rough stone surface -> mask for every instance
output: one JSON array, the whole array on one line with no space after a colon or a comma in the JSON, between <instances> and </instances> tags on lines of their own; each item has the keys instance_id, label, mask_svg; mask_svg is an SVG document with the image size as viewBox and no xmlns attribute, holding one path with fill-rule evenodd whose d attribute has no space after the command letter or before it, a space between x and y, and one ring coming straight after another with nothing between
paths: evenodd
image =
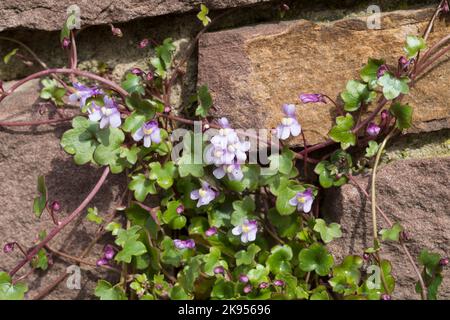
<instances>
[{"instance_id":1,"label":"rough stone surface","mask_svg":"<svg viewBox=\"0 0 450 320\"><path fill-rule=\"evenodd\" d=\"M37 195L36 182L39 175L45 175L50 201L57 199L61 202L63 210L59 215L62 219L77 207L87 195L100 177L102 170L91 166L76 166L71 157L64 152L59 144L60 136L71 125L67 123L54 126L7 128L0 127L0 205L0 240L1 246L10 241L18 241L22 246L29 248L34 244L40 231L49 230L54 226L48 214L44 213L40 220L35 218L32 208L33 198ZM45 119L48 115L40 116L36 102L39 98L37 83L36 81L26 85L16 94L9 97L2 102L0 121L19 121ZM88 221L83 216L68 227L50 243L51 247L78 257L89 244L97 228L95 224ZM93 297L93 292L97 279L105 274L93 268L84 266L81 270L81 290L69 290L64 281L46 298L51 299L85 299ZM90 206L96 206L103 216L109 215L112 207L123 189L125 178L121 176L110 176ZM72 262L54 257L55 265L46 272L37 272L27 278L31 298L58 278ZM0 250L0 271L9 271L22 257L18 249L7 255ZM95 262L101 254L106 238L102 238L86 258L89 262ZM29 267L24 267L19 276L27 271Z\"/></svg>"},{"instance_id":2,"label":"rough stone surface","mask_svg":"<svg viewBox=\"0 0 450 320\"><path fill-rule=\"evenodd\" d=\"M236 126L256 128L273 128L278 124L282 116L281 105L285 103L298 103L297 113L305 131L308 143L317 143L325 140L335 114L335 108L330 104L299 104L298 94L305 92L323 92L336 100L344 89L347 81L358 76L359 70L367 61L369 57L379 58L386 57L388 63L395 64L402 51L407 34L417 34L423 29L432 12L432 8L424 9L399 11L383 14L381 21L381 30L368 30L365 17L348 18L328 23L313 22L305 20L260 25L204 34L200 42L199 57L198 84L207 84L213 93L217 115L229 117ZM450 62L447 57L442 63L419 81L408 101L415 107L413 131L430 131L450 127L450 97L447 85L450 81ZM448 34L450 29L445 21L440 21L429 41L431 43ZM294 144L302 144L299 137L293 141Z\"/></svg>"},{"instance_id":3,"label":"rough stone surface","mask_svg":"<svg viewBox=\"0 0 450 320\"><path fill-rule=\"evenodd\" d=\"M398 221L405 229L411 238L406 244L416 259L423 248L440 254L444 256L449 256L450 240L450 233L449 229L450 221L450 156L441 158L405 160L397 161L380 168L377 180L377 202L382 210L394 221ZM340 223L342 227L343 237L329 244L329 248L337 257L340 262L345 255L352 254L361 255L364 250L372 245L372 224L370 209L370 203L356 186L348 184L338 189L334 189L327 192L324 202L325 206L323 210L328 220ZM420 297L414 293L414 286L416 281L415 274L401 248L395 243L385 243L381 254L393 263L393 273L397 281L394 297L398 299L417 299ZM444 278L439 295L440 299L450 299L450 272L447 268L444 272ZM368 177L357 177L358 182L364 189L369 190ZM386 223L379 216L379 228L388 227Z\"/></svg>"},{"instance_id":4,"label":"rough stone surface","mask_svg":"<svg viewBox=\"0 0 450 320\"><path fill-rule=\"evenodd\" d=\"M96 25L110 23L124 22L139 18L159 16L174 13L181 13L199 9L201 3L205 4L211 9L221 9L270 1L271 0L208 0L204 1L190 0L149 0L145 1L133 0L113 0L109 1L95 0L29 0L25 1L19 0L3 0L0 4L0 31L8 29L20 27L30 29L46 30L51 31L60 29L66 15L66 9L72 5L78 5L80 8L80 15L83 25Z\"/></svg>"}]
</instances>

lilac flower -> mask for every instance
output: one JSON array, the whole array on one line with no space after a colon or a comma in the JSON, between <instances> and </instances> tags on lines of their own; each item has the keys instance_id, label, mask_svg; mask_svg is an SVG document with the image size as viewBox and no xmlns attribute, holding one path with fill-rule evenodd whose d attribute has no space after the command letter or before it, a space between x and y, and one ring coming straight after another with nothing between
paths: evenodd
<instances>
[{"instance_id":1,"label":"lilac flower","mask_svg":"<svg viewBox=\"0 0 450 320\"><path fill-rule=\"evenodd\" d=\"M194 190L191 192L190 197L192 200L198 200L197 207L203 206L208 204L216 198L216 191L213 190L207 182L202 182L202 186L200 189Z\"/></svg>"},{"instance_id":2,"label":"lilac flower","mask_svg":"<svg viewBox=\"0 0 450 320\"><path fill-rule=\"evenodd\" d=\"M222 266L218 266L216 267L215 267L213 271L215 275L216 274L223 274L224 272L224 268Z\"/></svg>"},{"instance_id":3,"label":"lilac flower","mask_svg":"<svg viewBox=\"0 0 450 320\"><path fill-rule=\"evenodd\" d=\"M92 103L91 107L88 109L89 115L89 119L92 121L100 121L100 128L102 129L108 126L114 128L118 128L121 124L121 117L116 104L113 100L107 96L104 96L104 106L100 107Z\"/></svg>"},{"instance_id":4,"label":"lilac flower","mask_svg":"<svg viewBox=\"0 0 450 320\"><path fill-rule=\"evenodd\" d=\"M139 141L143 139L144 141L143 145L147 148L151 147L152 142L157 144L161 142L160 129L159 129L157 121L153 120L143 124L142 127L137 130L132 136L135 141Z\"/></svg>"},{"instance_id":5,"label":"lilac flower","mask_svg":"<svg viewBox=\"0 0 450 320\"><path fill-rule=\"evenodd\" d=\"M104 258L108 260L114 259L115 253L114 247L108 244L108 245L105 246L103 252L104 250Z\"/></svg>"},{"instance_id":6,"label":"lilac flower","mask_svg":"<svg viewBox=\"0 0 450 320\"><path fill-rule=\"evenodd\" d=\"M265 289L269 287L269 284L267 282L263 282L259 284L259 288L261 289Z\"/></svg>"},{"instance_id":7,"label":"lilac flower","mask_svg":"<svg viewBox=\"0 0 450 320\"><path fill-rule=\"evenodd\" d=\"M282 287L286 284L285 283L283 280L275 280L274 283L275 286Z\"/></svg>"},{"instance_id":8,"label":"lilac flower","mask_svg":"<svg viewBox=\"0 0 450 320\"><path fill-rule=\"evenodd\" d=\"M276 128L276 132L278 139L286 140L290 135L294 136L298 136L301 132L301 127L295 117L295 105L291 104L284 104L283 107L283 112L285 113L285 117L283 117L280 125Z\"/></svg>"},{"instance_id":9,"label":"lilac flower","mask_svg":"<svg viewBox=\"0 0 450 320\"><path fill-rule=\"evenodd\" d=\"M76 90L76 92L72 94L68 98L70 102L74 104L76 103L80 103L80 107L82 108L86 105L86 101L87 99L97 95L103 94L102 90L101 90L96 87L94 87L90 88L86 86L79 83L73 82L73 86Z\"/></svg>"},{"instance_id":10,"label":"lilac flower","mask_svg":"<svg viewBox=\"0 0 450 320\"><path fill-rule=\"evenodd\" d=\"M232 144L238 142L239 140L237 135L235 131L231 128L227 119L226 118L222 118L218 120L219 124L221 127L221 129L219 129L219 134L211 138L211 142L213 145L222 149L226 149L228 145L228 144Z\"/></svg>"},{"instance_id":11,"label":"lilac flower","mask_svg":"<svg viewBox=\"0 0 450 320\"><path fill-rule=\"evenodd\" d=\"M298 211L302 210L306 213L310 212L314 198L314 197L313 193L311 189L307 189L306 191L297 193L296 196L289 200L289 204L293 206L297 206Z\"/></svg>"},{"instance_id":12,"label":"lilac flower","mask_svg":"<svg viewBox=\"0 0 450 320\"><path fill-rule=\"evenodd\" d=\"M377 136L380 132L381 128L376 124L372 122L370 122L366 130L367 134L370 136Z\"/></svg>"},{"instance_id":13,"label":"lilac flower","mask_svg":"<svg viewBox=\"0 0 450 320\"><path fill-rule=\"evenodd\" d=\"M242 174L241 165L236 162L232 164L226 164L221 166L217 168L213 171L213 175L218 179L222 179L226 174L228 176L229 180L234 181L241 181L243 177L243 172Z\"/></svg>"},{"instance_id":14,"label":"lilac flower","mask_svg":"<svg viewBox=\"0 0 450 320\"><path fill-rule=\"evenodd\" d=\"M7 253L11 253L14 249L15 246L15 242L9 242L11 243L7 243L4 245L3 252L7 254Z\"/></svg>"},{"instance_id":15,"label":"lilac flower","mask_svg":"<svg viewBox=\"0 0 450 320\"><path fill-rule=\"evenodd\" d=\"M205 231L205 235L208 237L210 237L216 234L217 234L217 229L216 227L212 227L210 228Z\"/></svg>"},{"instance_id":16,"label":"lilac flower","mask_svg":"<svg viewBox=\"0 0 450 320\"><path fill-rule=\"evenodd\" d=\"M258 229L257 222L254 220L250 220L250 221L246 219L242 224L232 229L232 234L236 236L241 235L241 241L244 243L251 242L255 240Z\"/></svg>"},{"instance_id":17,"label":"lilac flower","mask_svg":"<svg viewBox=\"0 0 450 320\"><path fill-rule=\"evenodd\" d=\"M108 265L109 261L105 258L100 258L102 259L97 260L96 264L97 266L101 266Z\"/></svg>"},{"instance_id":18,"label":"lilac flower","mask_svg":"<svg viewBox=\"0 0 450 320\"><path fill-rule=\"evenodd\" d=\"M388 71L388 67L384 64L382 65L381 65L377 71L377 77L378 79L382 77L384 74L384 73Z\"/></svg>"},{"instance_id":19,"label":"lilac flower","mask_svg":"<svg viewBox=\"0 0 450 320\"><path fill-rule=\"evenodd\" d=\"M176 248L181 250L182 249L191 249L195 248L195 244L194 240L190 239L185 240L175 239L173 241Z\"/></svg>"},{"instance_id":20,"label":"lilac flower","mask_svg":"<svg viewBox=\"0 0 450 320\"><path fill-rule=\"evenodd\" d=\"M252 290L252 286L250 285L248 285L243 288L243 292L246 294L250 293Z\"/></svg>"},{"instance_id":21,"label":"lilac flower","mask_svg":"<svg viewBox=\"0 0 450 320\"><path fill-rule=\"evenodd\" d=\"M249 279L247 275L240 275L239 280L241 283L248 283L249 281Z\"/></svg>"},{"instance_id":22,"label":"lilac flower","mask_svg":"<svg viewBox=\"0 0 450 320\"><path fill-rule=\"evenodd\" d=\"M307 103L316 103L320 102L325 103L325 97L321 94L301 94L299 97L302 102L306 104Z\"/></svg>"}]
</instances>

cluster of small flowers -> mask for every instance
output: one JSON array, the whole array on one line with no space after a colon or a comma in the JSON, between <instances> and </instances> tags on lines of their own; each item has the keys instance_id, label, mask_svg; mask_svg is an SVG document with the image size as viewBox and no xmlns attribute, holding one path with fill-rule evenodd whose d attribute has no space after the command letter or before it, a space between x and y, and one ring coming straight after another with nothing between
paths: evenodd
<instances>
[{"instance_id":1,"label":"cluster of small flowers","mask_svg":"<svg viewBox=\"0 0 450 320\"><path fill-rule=\"evenodd\" d=\"M249 278L247 275L243 274L241 274L239 278L239 280L241 283L248 284L243 288L243 292L246 294L250 293L253 289L252 285L247 283L249 282ZM272 284L276 287L283 287L285 286L285 282L282 280L275 280ZM271 285L267 282L262 282L257 286L261 289L265 289L269 287Z\"/></svg>"},{"instance_id":2,"label":"cluster of small flowers","mask_svg":"<svg viewBox=\"0 0 450 320\"><path fill-rule=\"evenodd\" d=\"M196 245L194 240L192 239L182 240L178 239L174 239L173 242L175 247L180 250L183 249L194 249Z\"/></svg>"}]
</instances>

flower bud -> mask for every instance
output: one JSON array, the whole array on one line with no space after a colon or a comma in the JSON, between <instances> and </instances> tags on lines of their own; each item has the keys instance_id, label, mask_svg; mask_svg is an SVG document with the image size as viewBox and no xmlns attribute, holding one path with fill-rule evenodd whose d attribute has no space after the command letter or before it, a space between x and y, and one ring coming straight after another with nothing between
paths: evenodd
<instances>
[{"instance_id":1,"label":"flower bud","mask_svg":"<svg viewBox=\"0 0 450 320\"><path fill-rule=\"evenodd\" d=\"M139 75L143 73L143 71L139 68L134 68L131 70L131 74L132 73L136 75Z\"/></svg>"},{"instance_id":2,"label":"flower bud","mask_svg":"<svg viewBox=\"0 0 450 320\"><path fill-rule=\"evenodd\" d=\"M140 49L147 47L149 43L149 40L145 38L146 39L142 39L139 44L139 48L142 48Z\"/></svg>"},{"instance_id":3,"label":"flower bud","mask_svg":"<svg viewBox=\"0 0 450 320\"><path fill-rule=\"evenodd\" d=\"M164 108L164 113L170 113L171 111L171 107L167 106Z\"/></svg>"},{"instance_id":4,"label":"flower bud","mask_svg":"<svg viewBox=\"0 0 450 320\"><path fill-rule=\"evenodd\" d=\"M152 81L154 77L152 72L149 71L146 75L146 80L150 82L151 81Z\"/></svg>"},{"instance_id":5,"label":"flower bud","mask_svg":"<svg viewBox=\"0 0 450 320\"><path fill-rule=\"evenodd\" d=\"M366 253L363 254L363 259L367 261L368 259L369 261L370 255L371 254Z\"/></svg>"},{"instance_id":6,"label":"flower bud","mask_svg":"<svg viewBox=\"0 0 450 320\"><path fill-rule=\"evenodd\" d=\"M98 260L97 260L96 264L97 266L101 266L108 265L108 260L106 258L102 258Z\"/></svg>"},{"instance_id":7,"label":"flower bud","mask_svg":"<svg viewBox=\"0 0 450 320\"><path fill-rule=\"evenodd\" d=\"M210 237L216 234L217 234L217 229L216 227L212 227L210 228L205 231L205 235L208 237Z\"/></svg>"},{"instance_id":8,"label":"flower bud","mask_svg":"<svg viewBox=\"0 0 450 320\"><path fill-rule=\"evenodd\" d=\"M368 135L373 137L377 136L380 132L381 128L376 124L372 122L370 122L366 130L366 131Z\"/></svg>"},{"instance_id":9,"label":"flower bud","mask_svg":"<svg viewBox=\"0 0 450 320\"><path fill-rule=\"evenodd\" d=\"M239 280L241 283L246 283L250 280L249 279L247 275L240 275Z\"/></svg>"},{"instance_id":10,"label":"flower bud","mask_svg":"<svg viewBox=\"0 0 450 320\"><path fill-rule=\"evenodd\" d=\"M103 252L104 250L104 258L108 260L109 260L113 259L115 255L115 251L113 246L108 244L108 245L105 246Z\"/></svg>"},{"instance_id":11,"label":"flower bud","mask_svg":"<svg viewBox=\"0 0 450 320\"><path fill-rule=\"evenodd\" d=\"M290 9L290 7L285 3L284 3L280 5L280 9L283 11L289 11Z\"/></svg>"},{"instance_id":12,"label":"flower bud","mask_svg":"<svg viewBox=\"0 0 450 320\"><path fill-rule=\"evenodd\" d=\"M223 274L224 272L224 268L222 266L218 266L216 267L215 267L213 271L214 271L214 274Z\"/></svg>"},{"instance_id":13,"label":"flower bud","mask_svg":"<svg viewBox=\"0 0 450 320\"><path fill-rule=\"evenodd\" d=\"M449 13L450 11L449 4L448 0L445 0L443 4L442 5L442 11L445 13Z\"/></svg>"},{"instance_id":14,"label":"flower bud","mask_svg":"<svg viewBox=\"0 0 450 320\"><path fill-rule=\"evenodd\" d=\"M68 38L64 38L62 42L62 46L64 49L68 49L69 48L71 43L69 39Z\"/></svg>"},{"instance_id":15,"label":"flower bud","mask_svg":"<svg viewBox=\"0 0 450 320\"><path fill-rule=\"evenodd\" d=\"M248 285L243 288L243 292L246 294L250 293L252 290L252 286L250 285Z\"/></svg>"},{"instance_id":16,"label":"flower bud","mask_svg":"<svg viewBox=\"0 0 450 320\"><path fill-rule=\"evenodd\" d=\"M7 253L11 253L14 249L15 246L15 242L9 242L11 243L7 243L4 245L3 252L7 254Z\"/></svg>"},{"instance_id":17,"label":"flower bud","mask_svg":"<svg viewBox=\"0 0 450 320\"><path fill-rule=\"evenodd\" d=\"M263 282L259 284L259 288L261 289L265 289L269 287L269 284L267 282Z\"/></svg>"},{"instance_id":18,"label":"flower bud","mask_svg":"<svg viewBox=\"0 0 450 320\"><path fill-rule=\"evenodd\" d=\"M178 214L182 214L184 211L184 205L182 204L180 205L176 208L177 215Z\"/></svg>"},{"instance_id":19,"label":"flower bud","mask_svg":"<svg viewBox=\"0 0 450 320\"><path fill-rule=\"evenodd\" d=\"M162 290L163 288L164 287L160 284L155 284L155 289L158 290Z\"/></svg>"},{"instance_id":20,"label":"flower bud","mask_svg":"<svg viewBox=\"0 0 450 320\"><path fill-rule=\"evenodd\" d=\"M276 286L281 287L283 287L285 284L286 283L282 280L275 280L273 284Z\"/></svg>"},{"instance_id":21,"label":"flower bud","mask_svg":"<svg viewBox=\"0 0 450 320\"><path fill-rule=\"evenodd\" d=\"M381 300L391 300L392 299L390 295L386 294L382 294L381 296Z\"/></svg>"},{"instance_id":22,"label":"flower bud","mask_svg":"<svg viewBox=\"0 0 450 320\"><path fill-rule=\"evenodd\" d=\"M386 120L388 118L388 114L389 115L387 110L383 110L381 113L381 118L382 120Z\"/></svg>"},{"instance_id":23,"label":"flower bud","mask_svg":"<svg viewBox=\"0 0 450 320\"><path fill-rule=\"evenodd\" d=\"M388 70L387 66L384 64L382 65L381 65L377 72L377 78L379 78L383 76L385 72L389 71Z\"/></svg>"},{"instance_id":24,"label":"flower bud","mask_svg":"<svg viewBox=\"0 0 450 320\"><path fill-rule=\"evenodd\" d=\"M57 212L61 211L61 205L59 201L56 200L52 202L51 205L51 209L53 212Z\"/></svg>"},{"instance_id":25,"label":"flower bud","mask_svg":"<svg viewBox=\"0 0 450 320\"><path fill-rule=\"evenodd\" d=\"M439 263L441 267L442 266L443 267L448 265L449 263L449 258L447 257L445 258L440 259Z\"/></svg>"},{"instance_id":26,"label":"flower bud","mask_svg":"<svg viewBox=\"0 0 450 320\"><path fill-rule=\"evenodd\" d=\"M112 25L111 26L111 31L114 36L121 38L123 35L123 34L120 28L117 28Z\"/></svg>"}]
</instances>

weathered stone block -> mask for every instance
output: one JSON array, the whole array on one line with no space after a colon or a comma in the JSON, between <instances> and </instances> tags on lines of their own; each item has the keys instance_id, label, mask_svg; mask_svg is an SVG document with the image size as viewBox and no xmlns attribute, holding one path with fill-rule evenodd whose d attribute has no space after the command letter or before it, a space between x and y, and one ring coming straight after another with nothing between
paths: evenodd
<instances>
[{"instance_id":1,"label":"weathered stone block","mask_svg":"<svg viewBox=\"0 0 450 320\"><path fill-rule=\"evenodd\" d=\"M401 224L411 239L406 244L416 261L422 249L426 249L440 254L445 257L449 255L450 241L450 211L450 157L429 159L400 160L381 167L377 176L377 203L390 219ZM340 223L342 227L343 237L329 244L329 249L334 253L340 262L344 256L351 254L362 255L364 249L372 246L372 222L370 208L370 202L358 188L350 183L340 188L328 190L324 201L325 205L322 212L327 220ZM396 280L395 299L420 299L419 295L414 293L414 288L417 278L402 249L396 242L385 242L382 247L381 256L391 261L393 265L393 273ZM450 299L450 271L447 267L444 272L444 279L439 294L440 299ZM355 180L370 193L369 177L359 177ZM389 227L378 214L379 230Z\"/></svg>"},{"instance_id":2,"label":"weathered stone block","mask_svg":"<svg viewBox=\"0 0 450 320\"><path fill-rule=\"evenodd\" d=\"M387 63L396 64L399 56L404 54L402 50L407 34L420 34L432 13L431 9L399 11L383 14L380 30L368 30L365 17L349 18L328 23L319 23L303 20L260 25L204 34L200 42L198 84L207 84L213 93L217 115L229 117L234 125L249 128L272 128L278 124L282 116L281 105L285 103L296 103L298 117L304 129L308 143L318 143L325 140L331 127L335 109L331 104L299 104L298 94L321 92L336 100L343 90L348 80L358 77L360 68L366 63L369 57L378 58L387 58ZM406 100L414 107L414 127L412 131L431 131L450 127L450 92L447 87L450 82L450 63L447 57L440 65L418 81L412 92L411 97ZM428 42L433 43L449 33L450 27L441 20ZM299 137L291 142L301 145L303 141Z\"/></svg>"}]
</instances>

